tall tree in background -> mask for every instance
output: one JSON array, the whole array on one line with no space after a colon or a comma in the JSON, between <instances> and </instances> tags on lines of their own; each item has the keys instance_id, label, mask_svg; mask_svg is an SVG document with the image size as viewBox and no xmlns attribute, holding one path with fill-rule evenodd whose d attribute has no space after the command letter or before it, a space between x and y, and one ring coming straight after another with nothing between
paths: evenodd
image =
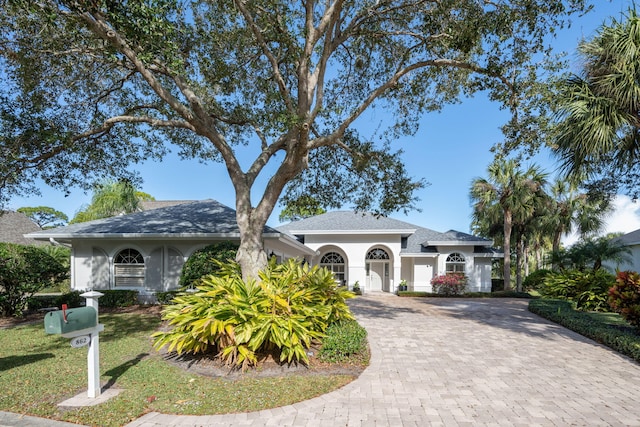
<instances>
[{"instance_id":1,"label":"tall tree in background","mask_svg":"<svg viewBox=\"0 0 640 427\"><path fill-rule=\"evenodd\" d=\"M62 212L46 206L39 206L37 207L22 207L17 209L17 212L23 213L41 228L44 229L57 227L65 225L69 221L67 215Z\"/></svg>"},{"instance_id":2,"label":"tall tree in background","mask_svg":"<svg viewBox=\"0 0 640 427\"><path fill-rule=\"evenodd\" d=\"M581 75L575 75L563 81L558 102L559 107L558 114L559 123L555 150L565 169L571 176L578 177L586 176L592 181L590 188L615 194L618 189L623 189L636 198L640 192L640 19L635 10L629 10L626 19L619 20L613 19L609 25L603 25L592 40L583 42L578 49L583 59L583 69Z\"/></svg>"},{"instance_id":3,"label":"tall tree in background","mask_svg":"<svg viewBox=\"0 0 640 427\"><path fill-rule=\"evenodd\" d=\"M132 213L140 210L140 202L147 200L156 200L146 193L138 191L129 181L121 180L123 181L106 181L96 186L92 199L90 204L76 213L70 223L78 223L125 214Z\"/></svg>"},{"instance_id":4,"label":"tall tree in background","mask_svg":"<svg viewBox=\"0 0 640 427\"><path fill-rule=\"evenodd\" d=\"M494 221L498 211L502 221L502 228L504 259L504 290L511 290L511 246L514 221L521 221L525 217L533 215L535 211L537 194L543 189L546 183L546 175L540 171L537 166L530 166L525 172L520 169L518 161L512 160L496 159L488 168L488 178L477 178L472 182L470 197L473 204L474 223L480 221L483 216L488 215Z\"/></svg>"},{"instance_id":5,"label":"tall tree in background","mask_svg":"<svg viewBox=\"0 0 640 427\"><path fill-rule=\"evenodd\" d=\"M612 212L612 208L609 197L595 194L591 196L579 190L575 184L568 180L558 178L549 188L550 204L548 211L544 218L543 227L552 239L552 251L560 250L561 239L575 231L579 233L582 238L587 238L602 230L607 216Z\"/></svg>"},{"instance_id":6,"label":"tall tree in background","mask_svg":"<svg viewBox=\"0 0 640 427\"><path fill-rule=\"evenodd\" d=\"M0 197L36 190L35 179L40 177L48 184L64 188L107 175L125 177L130 164L163 156L172 143L184 157L224 162L236 194L237 221L241 235L238 259L245 277L255 277L267 261L260 234L283 192L291 199L310 193L325 207L345 205L382 214L415 208L414 192L425 184L408 176L399 155L389 145L398 135L415 133L418 117L477 90L488 90L490 98L512 111L514 120L531 118L522 88L533 88L541 72L538 59L550 49L550 36L573 12L584 10L585 0L502 0L487 2L472 0L431 1L427 0L333 1L235 0L181 2L169 0L116 2L96 0L4 0L0 17L0 144ZM355 121L370 108L383 108L386 118L394 122L376 143L349 130ZM529 127L511 123L508 139L519 140L519 132Z\"/></svg>"}]
</instances>

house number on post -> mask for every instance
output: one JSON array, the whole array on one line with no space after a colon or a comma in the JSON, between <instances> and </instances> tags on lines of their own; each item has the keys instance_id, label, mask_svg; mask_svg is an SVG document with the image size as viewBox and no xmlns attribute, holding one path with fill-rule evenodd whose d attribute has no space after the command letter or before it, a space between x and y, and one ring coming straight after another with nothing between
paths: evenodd
<instances>
[{"instance_id":1,"label":"house number on post","mask_svg":"<svg viewBox=\"0 0 640 427\"><path fill-rule=\"evenodd\" d=\"M81 336L72 338L70 343L72 348L80 348L86 346L90 343L91 339L90 335L83 335L85 336Z\"/></svg>"}]
</instances>

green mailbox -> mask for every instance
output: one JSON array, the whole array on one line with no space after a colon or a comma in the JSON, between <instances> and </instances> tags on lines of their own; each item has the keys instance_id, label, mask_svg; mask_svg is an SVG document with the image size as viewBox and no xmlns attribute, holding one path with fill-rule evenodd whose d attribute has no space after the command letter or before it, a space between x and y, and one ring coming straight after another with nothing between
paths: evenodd
<instances>
[{"instance_id":1,"label":"green mailbox","mask_svg":"<svg viewBox=\"0 0 640 427\"><path fill-rule=\"evenodd\" d=\"M45 316L44 320L45 332L48 334L67 334L87 329L89 330L98 327L98 321L97 310L93 307L81 307L48 312Z\"/></svg>"}]
</instances>

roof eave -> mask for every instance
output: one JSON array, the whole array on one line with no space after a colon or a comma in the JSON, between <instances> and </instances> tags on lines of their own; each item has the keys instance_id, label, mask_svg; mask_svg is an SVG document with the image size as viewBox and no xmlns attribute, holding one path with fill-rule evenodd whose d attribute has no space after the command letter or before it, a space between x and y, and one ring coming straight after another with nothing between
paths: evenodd
<instances>
[{"instance_id":1,"label":"roof eave","mask_svg":"<svg viewBox=\"0 0 640 427\"><path fill-rule=\"evenodd\" d=\"M400 253L400 257L403 258L434 258L439 256L441 254L438 252L431 252L427 253Z\"/></svg>"}]
</instances>

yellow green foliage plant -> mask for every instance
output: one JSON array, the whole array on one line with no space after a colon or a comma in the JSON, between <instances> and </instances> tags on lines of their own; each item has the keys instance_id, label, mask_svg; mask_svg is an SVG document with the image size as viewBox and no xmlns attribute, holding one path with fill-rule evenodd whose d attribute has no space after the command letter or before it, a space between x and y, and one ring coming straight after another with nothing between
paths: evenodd
<instances>
[{"instance_id":1,"label":"yellow green foliage plant","mask_svg":"<svg viewBox=\"0 0 640 427\"><path fill-rule=\"evenodd\" d=\"M220 269L216 274L203 277L197 285L196 292L180 294L163 309L163 319L167 321L171 329L167 331L156 332L153 336L155 349L167 347L169 352L186 353L198 353L215 352L228 364L244 369L257 363L258 355L279 351L280 362L293 362L308 363L307 351L313 340L321 340L327 328L335 322L354 319L345 300L354 297L353 293L338 287L331 272L324 268L312 267L297 260L289 260L277 265L274 258L259 275L259 281L252 280L244 281L239 267L236 262L219 263Z\"/></svg>"}]
</instances>

